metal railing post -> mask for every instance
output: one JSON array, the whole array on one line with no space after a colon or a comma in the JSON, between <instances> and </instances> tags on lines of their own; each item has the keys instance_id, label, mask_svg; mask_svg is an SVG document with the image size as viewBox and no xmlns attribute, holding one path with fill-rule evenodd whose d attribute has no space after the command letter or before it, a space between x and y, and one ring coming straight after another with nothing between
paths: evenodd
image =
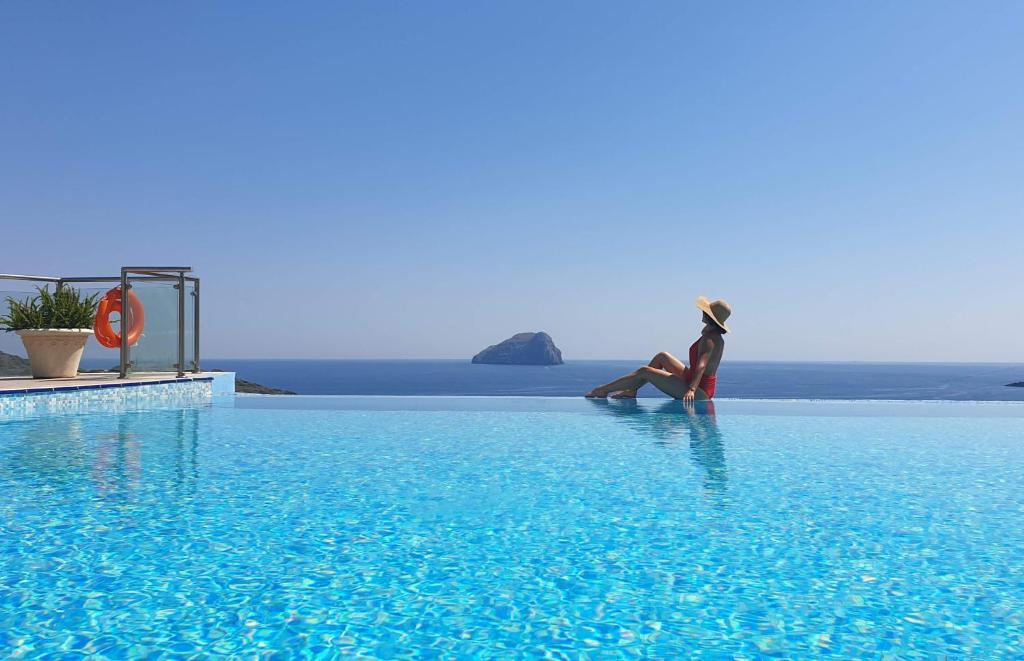
<instances>
[{"instance_id":1,"label":"metal railing post","mask_svg":"<svg viewBox=\"0 0 1024 661\"><path fill-rule=\"evenodd\" d=\"M121 270L121 282L120 286L122 305L120 327L121 332L119 378L123 379L127 378L128 372L130 354L129 353L128 338L129 318L131 306L128 303L128 273L123 267Z\"/></svg>"},{"instance_id":2,"label":"metal railing post","mask_svg":"<svg viewBox=\"0 0 1024 661\"><path fill-rule=\"evenodd\" d=\"M184 362L185 354L185 339L184 335L185 331L185 275L183 271L178 274L178 322L177 349L178 357L177 366L177 377L184 377L185 373L185 366Z\"/></svg>"},{"instance_id":3,"label":"metal railing post","mask_svg":"<svg viewBox=\"0 0 1024 661\"><path fill-rule=\"evenodd\" d=\"M200 363L200 282L197 278L194 282L194 289L192 293L194 298L194 345L193 370L196 374L201 372Z\"/></svg>"}]
</instances>

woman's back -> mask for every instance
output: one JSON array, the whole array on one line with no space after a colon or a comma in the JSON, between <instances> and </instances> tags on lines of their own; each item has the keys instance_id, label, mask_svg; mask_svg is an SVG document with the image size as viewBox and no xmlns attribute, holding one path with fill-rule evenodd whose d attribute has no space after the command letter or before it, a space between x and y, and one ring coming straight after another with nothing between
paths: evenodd
<instances>
[{"instance_id":1,"label":"woman's back","mask_svg":"<svg viewBox=\"0 0 1024 661\"><path fill-rule=\"evenodd\" d=\"M722 359L724 352L724 338L721 333L713 332L702 333L701 337L690 346L689 353L689 365L690 369L695 369L701 355L706 352L710 353L704 373L709 376L715 375Z\"/></svg>"}]
</instances>

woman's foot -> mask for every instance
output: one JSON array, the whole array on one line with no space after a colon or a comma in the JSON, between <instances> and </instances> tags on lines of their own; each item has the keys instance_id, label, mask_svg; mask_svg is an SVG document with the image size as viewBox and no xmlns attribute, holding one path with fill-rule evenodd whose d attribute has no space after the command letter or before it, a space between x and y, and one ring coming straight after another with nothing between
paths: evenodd
<instances>
[{"instance_id":1,"label":"woman's foot","mask_svg":"<svg viewBox=\"0 0 1024 661\"><path fill-rule=\"evenodd\" d=\"M607 391L603 391L599 388L595 388L584 396L587 398L605 398L609 395Z\"/></svg>"},{"instance_id":2,"label":"woman's foot","mask_svg":"<svg viewBox=\"0 0 1024 661\"><path fill-rule=\"evenodd\" d=\"M609 395L614 399L635 399L637 396L637 390L624 390Z\"/></svg>"}]
</instances>

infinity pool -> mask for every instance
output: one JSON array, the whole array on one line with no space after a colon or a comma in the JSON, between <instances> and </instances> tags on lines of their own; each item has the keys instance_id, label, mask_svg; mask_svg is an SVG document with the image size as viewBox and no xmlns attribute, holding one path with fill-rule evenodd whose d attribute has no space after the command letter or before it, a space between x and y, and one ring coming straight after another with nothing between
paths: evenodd
<instances>
[{"instance_id":1,"label":"infinity pool","mask_svg":"<svg viewBox=\"0 0 1024 661\"><path fill-rule=\"evenodd\" d=\"M1004 657L1024 655L1024 405L720 401L716 410L686 410L680 402L611 403L553 399L331 398L249 397L224 406L0 421L0 651L18 656L258 655L435 658L542 656L765 657Z\"/></svg>"}]
</instances>

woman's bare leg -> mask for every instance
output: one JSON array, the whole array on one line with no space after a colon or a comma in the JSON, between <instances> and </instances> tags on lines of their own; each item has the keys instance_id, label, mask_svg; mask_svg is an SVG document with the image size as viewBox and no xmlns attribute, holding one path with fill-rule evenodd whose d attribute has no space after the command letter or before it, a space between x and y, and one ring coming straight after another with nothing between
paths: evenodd
<instances>
[{"instance_id":1,"label":"woman's bare leg","mask_svg":"<svg viewBox=\"0 0 1024 661\"><path fill-rule=\"evenodd\" d=\"M681 398L690 385L682 377L661 369L645 366L629 374L594 389L585 396L592 398L600 398L607 397L610 393L620 391L630 391L635 392L646 383L650 383L666 394L676 398Z\"/></svg>"},{"instance_id":2,"label":"woman's bare leg","mask_svg":"<svg viewBox=\"0 0 1024 661\"><path fill-rule=\"evenodd\" d=\"M600 386L596 387L585 396L589 398L601 398L606 397L612 392L625 389L637 389L646 382L640 375L641 370L648 368L639 368L638 370Z\"/></svg>"},{"instance_id":3,"label":"woman's bare leg","mask_svg":"<svg viewBox=\"0 0 1024 661\"><path fill-rule=\"evenodd\" d=\"M651 360L648 366L657 369L662 370L681 377L685 377L686 368L681 361L668 352L658 352ZM612 398L636 398L638 389L628 389L620 391L612 391Z\"/></svg>"},{"instance_id":4,"label":"woman's bare leg","mask_svg":"<svg viewBox=\"0 0 1024 661\"><path fill-rule=\"evenodd\" d=\"M603 385L596 387L585 396L589 398L601 398L606 397L612 392L624 390L636 390L647 382L643 374L643 370L654 369L649 367L641 367L633 372Z\"/></svg>"}]
</instances>

